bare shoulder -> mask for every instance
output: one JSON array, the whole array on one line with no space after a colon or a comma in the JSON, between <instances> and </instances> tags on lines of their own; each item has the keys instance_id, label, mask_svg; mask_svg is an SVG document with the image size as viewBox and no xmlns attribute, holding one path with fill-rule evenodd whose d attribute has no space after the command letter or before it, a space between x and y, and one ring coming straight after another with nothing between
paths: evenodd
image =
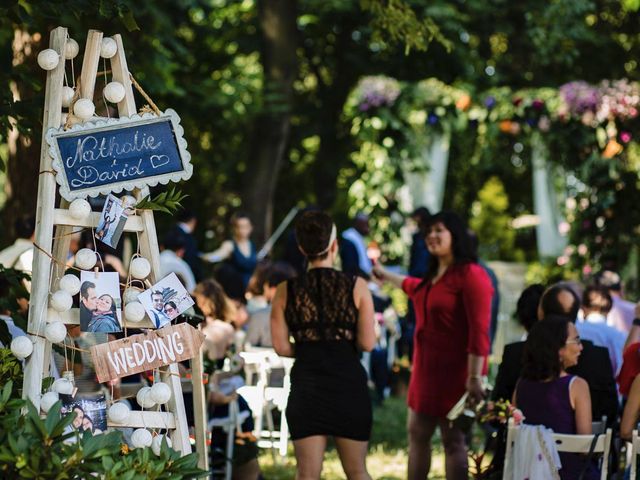
<instances>
[{"instance_id":1,"label":"bare shoulder","mask_svg":"<svg viewBox=\"0 0 640 480\"><path fill-rule=\"evenodd\" d=\"M577 376L572 379L570 388L574 391L579 394L588 393L589 391L588 383L582 378Z\"/></svg>"}]
</instances>

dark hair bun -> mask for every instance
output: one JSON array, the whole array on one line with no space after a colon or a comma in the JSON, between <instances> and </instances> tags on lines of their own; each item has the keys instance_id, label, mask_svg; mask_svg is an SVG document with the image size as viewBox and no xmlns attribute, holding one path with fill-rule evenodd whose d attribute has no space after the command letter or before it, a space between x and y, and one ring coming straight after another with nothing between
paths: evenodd
<instances>
[{"instance_id":1,"label":"dark hair bun","mask_svg":"<svg viewBox=\"0 0 640 480\"><path fill-rule=\"evenodd\" d=\"M330 239L333 226L333 221L329 215L321 211L309 211L302 214L296 223L295 230L296 239L299 246L307 257L311 260L326 256L326 252Z\"/></svg>"}]
</instances>

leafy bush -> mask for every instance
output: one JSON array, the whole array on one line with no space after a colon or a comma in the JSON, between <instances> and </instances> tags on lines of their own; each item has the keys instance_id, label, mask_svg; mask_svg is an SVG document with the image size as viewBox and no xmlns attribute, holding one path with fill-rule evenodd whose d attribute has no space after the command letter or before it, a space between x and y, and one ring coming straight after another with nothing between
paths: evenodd
<instances>
[{"instance_id":1,"label":"leafy bush","mask_svg":"<svg viewBox=\"0 0 640 480\"><path fill-rule=\"evenodd\" d=\"M158 457L149 448L130 450L123 444L122 433L118 431L92 436L88 431L81 435L70 427L76 413L61 416L61 401L55 404L45 418L41 418L31 401L12 398L13 382L9 381L4 386L0 395L0 477L15 479L23 478L40 479L87 479L95 477L111 480L160 480L196 478L203 477L209 474L197 468L198 456L193 453L183 457L164 442ZM26 408L26 415L21 414Z\"/></svg>"}]
</instances>

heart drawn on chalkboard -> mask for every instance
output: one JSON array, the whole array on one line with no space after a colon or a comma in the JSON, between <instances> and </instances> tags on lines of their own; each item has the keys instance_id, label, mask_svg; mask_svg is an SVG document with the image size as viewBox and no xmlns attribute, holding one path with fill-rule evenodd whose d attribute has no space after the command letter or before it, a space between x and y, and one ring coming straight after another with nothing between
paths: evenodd
<instances>
[{"instance_id":1,"label":"heart drawn on chalkboard","mask_svg":"<svg viewBox=\"0 0 640 480\"><path fill-rule=\"evenodd\" d=\"M150 157L150 161L153 168L156 169L169 163L171 161L170 160L169 156L165 155L151 155Z\"/></svg>"}]
</instances>

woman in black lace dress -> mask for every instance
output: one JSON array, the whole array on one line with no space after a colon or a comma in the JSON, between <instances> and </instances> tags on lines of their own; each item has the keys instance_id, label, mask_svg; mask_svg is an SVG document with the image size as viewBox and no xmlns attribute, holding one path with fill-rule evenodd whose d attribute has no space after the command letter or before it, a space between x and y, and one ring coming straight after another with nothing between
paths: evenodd
<instances>
[{"instance_id":1,"label":"woman in black lace dress","mask_svg":"<svg viewBox=\"0 0 640 480\"><path fill-rule=\"evenodd\" d=\"M309 269L305 275L280 284L272 304L271 324L273 344L278 354L297 358L291 373L291 388L286 413L295 449L298 479L320 479L327 437L333 436L347 479L371 479L366 469L366 455L372 420L371 406L367 385L367 377L359 358L359 351L370 351L375 343L373 303L365 281L338 271L333 268L337 253L336 228L329 216L322 211L305 212L296 225L296 237L300 249L309 261Z\"/></svg>"}]
</instances>

